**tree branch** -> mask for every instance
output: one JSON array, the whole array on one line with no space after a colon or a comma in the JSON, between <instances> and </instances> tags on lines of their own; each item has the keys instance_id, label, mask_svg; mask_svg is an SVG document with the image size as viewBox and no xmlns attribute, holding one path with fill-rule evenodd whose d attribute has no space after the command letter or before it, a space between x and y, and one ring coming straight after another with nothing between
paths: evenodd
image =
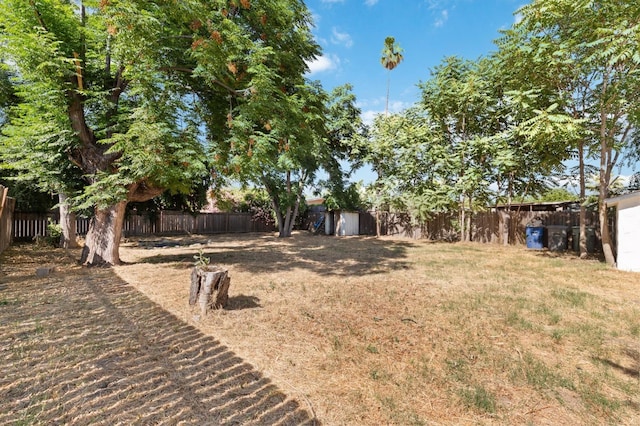
<instances>
[{"instance_id":1,"label":"tree branch","mask_svg":"<svg viewBox=\"0 0 640 426\"><path fill-rule=\"evenodd\" d=\"M36 5L34 0L29 0L29 2L33 9L37 20L42 28L47 32L49 32L49 31L43 20L42 16L39 11Z\"/></svg>"},{"instance_id":2,"label":"tree branch","mask_svg":"<svg viewBox=\"0 0 640 426\"><path fill-rule=\"evenodd\" d=\"M229 93L233 95L246 97L251 92L251 88L241 89L235 89L220 81L214 78L213 83L218 85L226 89ZM158 69L161 71L173 71L186 73L193 74L194 70L190 68L184 67L162 67Z\"/></svg>"}]
</instances>

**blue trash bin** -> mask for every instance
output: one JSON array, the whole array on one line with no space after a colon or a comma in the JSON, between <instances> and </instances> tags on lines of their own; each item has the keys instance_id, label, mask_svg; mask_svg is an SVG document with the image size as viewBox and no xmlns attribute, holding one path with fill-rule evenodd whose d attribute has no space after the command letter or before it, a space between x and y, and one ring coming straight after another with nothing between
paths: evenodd
<instances>
[{"instance_id":1,"label":"blue trash bin","mask_svg":"<svg viewBox=\"0 0 640 426\"><path fill-rule=\"evenodd\" d=\"M544 245L543 237L544 235L544 227L540 226L541 227L533 226L526 226L526 244L528 249L539 249L537 250L543 249Z\"/></svg>"}]
</instances>

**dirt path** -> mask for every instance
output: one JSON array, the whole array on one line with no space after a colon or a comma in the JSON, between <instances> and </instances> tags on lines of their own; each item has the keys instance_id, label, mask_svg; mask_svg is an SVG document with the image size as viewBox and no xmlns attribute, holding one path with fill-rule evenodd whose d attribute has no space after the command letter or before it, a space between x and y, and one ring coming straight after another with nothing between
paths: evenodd
<instances>
[{"instance_id":1,"label":"dirt path","mask_svg":"<svg viewBox=\"0 0 640 426\"><path fill-rule=\"evenodd\" d=\"M286 396L250 365L218 342L164 310L118 277L110 269L86 269L76 266L72 257L62 252L19 246L8 250L0 258L0 424L280 424L315 424L314 420L302 404ZM35 270L42 266L55 266L57 270L44 277L36 277Z\"/></svg>"}]
</instances>

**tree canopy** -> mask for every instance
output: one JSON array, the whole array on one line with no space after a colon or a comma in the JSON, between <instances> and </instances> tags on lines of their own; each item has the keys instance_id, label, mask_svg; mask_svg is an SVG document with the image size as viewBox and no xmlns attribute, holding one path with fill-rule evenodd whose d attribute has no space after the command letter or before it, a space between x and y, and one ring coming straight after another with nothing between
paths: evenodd
<instances>
[{"instance_id":1,"label":"tree canopy","mask_svg":"<svg viewBox=\"0 0 640 426\"><path fill-rule=\"evenodd\" d=\"M118 263L119 228L127 202L143 202L166 191L189 192L193 182L207 175L206 150L233 152L232 169L240 166L243 160L234 155L242 146L250 159L252 150L287 150L312 134L303 130L303 109L318 91L303 81L306 64L319 50L309 31L310 16L302 1L202 1L160 2L134 1L6 0L0 6L0 43L4 46L5 66L10 68L19 102L9 112L9 122L3 129L1 156L21 171L35 173L55 191L76 190L75 205L96 207L95 215L86 243L83 259L87 264ZM75 184L80 177L83 184L78 188Z\"/></svg>"}]
</instances>

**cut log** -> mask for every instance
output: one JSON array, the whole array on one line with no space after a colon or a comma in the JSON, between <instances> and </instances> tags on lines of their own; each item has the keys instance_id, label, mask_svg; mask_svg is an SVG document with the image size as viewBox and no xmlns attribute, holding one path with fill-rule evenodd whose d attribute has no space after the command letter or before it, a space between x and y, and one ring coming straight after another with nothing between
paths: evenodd
<instances>
[{"instance_id":1,"label":"cut log","mask_svg":"<svg viewBox=\"0 0 640 426\"><path fill-rule=\"evenodd\" d=\"M224 308L228 300L228 292L230 284L230 278L227 271L213 266L207 266L205 267L194 267L192 271L191 280L189 303L192 306L197 303L200 308L200 313L204 316L210 309L219 309Z\"/></svg>"}]
</instances>

